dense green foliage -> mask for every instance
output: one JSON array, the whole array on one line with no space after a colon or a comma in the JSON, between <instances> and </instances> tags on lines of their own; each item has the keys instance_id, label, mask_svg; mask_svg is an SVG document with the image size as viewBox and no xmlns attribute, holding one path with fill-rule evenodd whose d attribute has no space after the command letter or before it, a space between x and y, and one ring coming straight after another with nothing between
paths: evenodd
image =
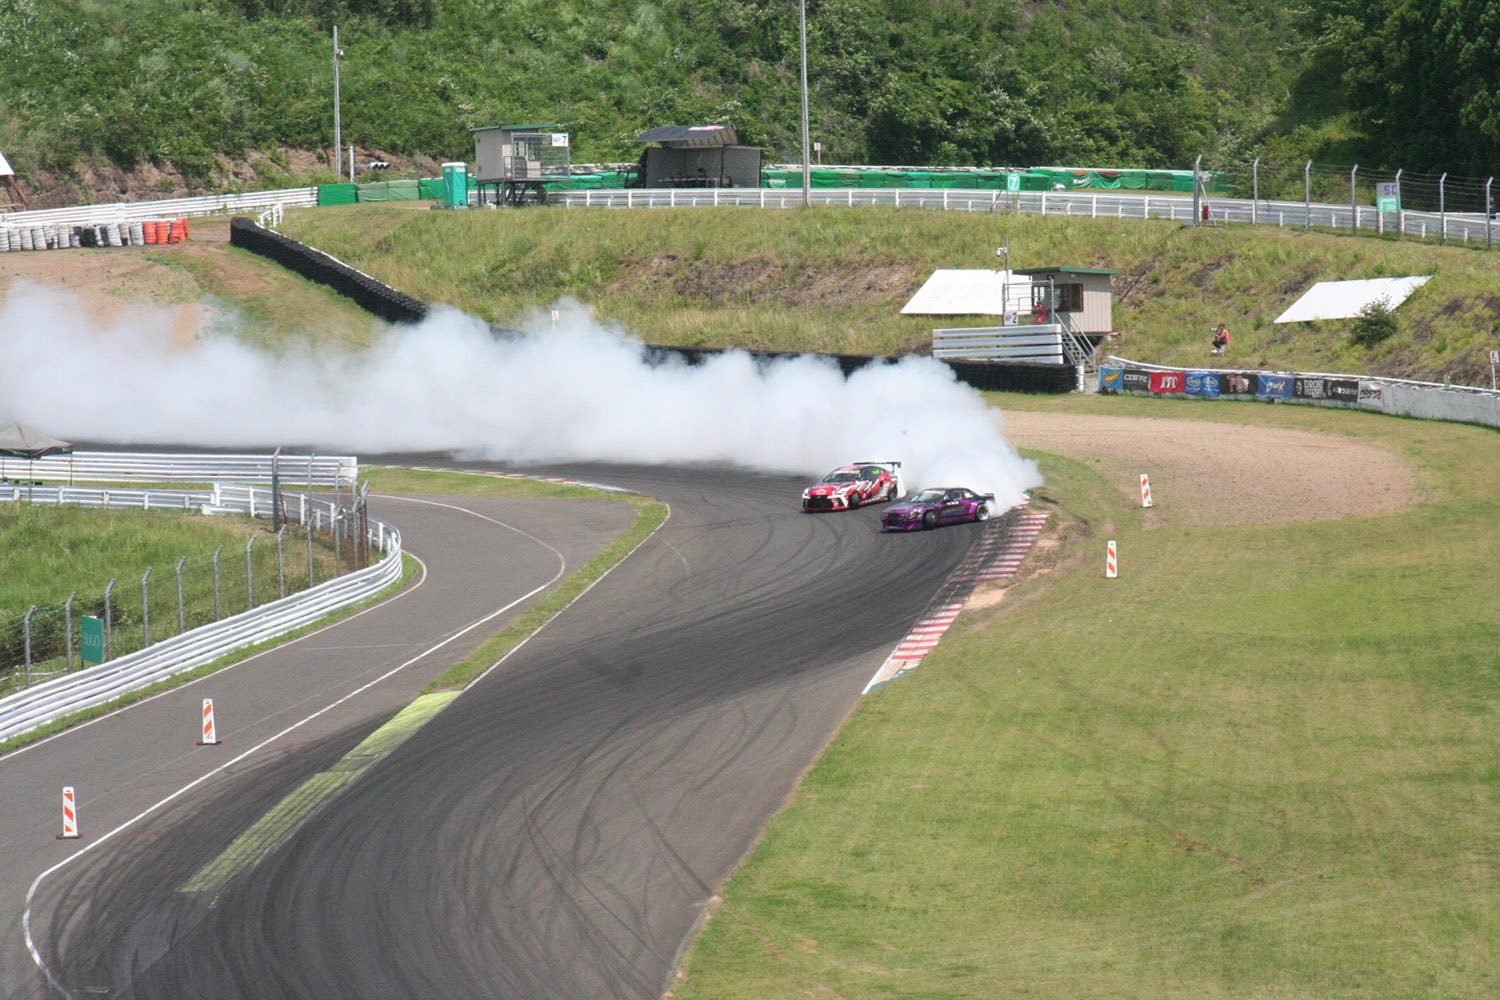
<instances>
[{"instance_id":1,"label":"dense green foliage","mask_svg":"<svg viewBox=\"0 0 1500 1000\"><path fill-rule=\"evenodd\" d=\"M1500 159L1500 4L1496 0L1323 0L1306 8L1304 30L1313 40L1307 77L1325 87L1326 98L1347 107L1365 138L1363 151L1389 163L1403 163L1412 168L1450 171L1482 177L1494 174Z\"/></svg>"},{"instance_id":2,"label":"dense green foliage","mask_svg":"<svg viewBox=\"0 0 1500 1000\"><path fill-rule=\"evenodd\" d=\"M332 143L332 25L341 27L344 138L368 147L447 158L470 152L466 127L522 120L560 121L575 133L575 160L634 160L633 136L655 124L729 121L776 160L798 155L797 4L792 0L723 0L712 5L614 0L86 0L9 0L0 6L0 146L23 173L104 158L125 166L152 161L207 175L215 157L283 147L323 149ZM1016 0L812 0L808 5L812 128L827 161L1020 165L1046 161L1182 167L1198 152L1237 149L1269 123L1292 74L1279 49L1291 28L1284 5L1268 0L1191 4L1187 0L1021 4Z\"/></svg>"}]
</instances>

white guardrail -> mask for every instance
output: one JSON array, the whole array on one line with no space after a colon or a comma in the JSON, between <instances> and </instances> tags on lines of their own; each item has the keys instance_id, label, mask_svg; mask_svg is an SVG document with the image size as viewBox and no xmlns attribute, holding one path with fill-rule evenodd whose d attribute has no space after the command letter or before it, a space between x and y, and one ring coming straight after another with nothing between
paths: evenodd
<instances>
[{"instance_id":1,"label":"white guardrail","mask_svg":"<svg viewBox=\"0 0 1500 1000\"><path fill-rule=\"evenodd\" d=\"M1190 196L1101 192L1016 192L995 190L949 189L813 188L809 197L814 205L856 206L887 205L896 207L978 212L1008 211L1032 214L1104 218L1157 218L1193 223L1195 207ZM1305 226L1350 231L1356 228L1378 234L1399 232L1413 238L1450 240L1468 245L1485 245L1500 240L1500 221L1486 221L1483 216L1417 212L1381 213L1371 206L1354 207L1349 205L1221 198L1207 198L1210 224L1230 222L1298 228ZM549 202L568 207L630 208L728 206L771 208L793 208L802 205L802 189L598 189L550 192Z\"/></svg>"},{"instance_id":2,"label":"white guardrail","mask_svg":"<svg viewBox=\"0 0 1500 1000\"><path fill-rule=\"evenodd\" d=\"M90 224L210 215L281 207L312 207L317 205L317 187L305 187L279 190L203 196L177 199L84 205L53 209L30 210L0 214L0 227L54 224Z\"/></svg>"},{"instance_id":3,"label":"white guardrail","mask_svg":"<svg viewBox=\"0 0 1500 1000\"><path fill-rule=\"evenodd\" d=\"M0 480L91 482L163 482L271 484L273 470L285 487L307 486L352 489L358 477L358 458L342 455L188 454L78 451L34 459L0 456Z\"/></svg>"},{"instance_id":4,"label":"white guardrail","mask_svg":"<svg viewBox=\"0 0 1500 1000\"><path fill-rule=\"evenodd\" d=\"M219 658L232 651L282 635L370 597L399 580L402 573L401 534L392 525L369 518L369 545L382 554L378 562L261 606L181 634L124 656L41 683L0 700L0 741L28 732L53 720L103 704ZM220 486L211 491L129 491L56 487L15 487L0 490L0 501L29 499L34 503L74 503L92 506L124 506L174 510L191 509L269 517L272 509L271 491L250 486ZM282 494L289 519L313 519L314 526L330 524L339 515L334 503L312 497Z\"/></svg>"}]
</instances>

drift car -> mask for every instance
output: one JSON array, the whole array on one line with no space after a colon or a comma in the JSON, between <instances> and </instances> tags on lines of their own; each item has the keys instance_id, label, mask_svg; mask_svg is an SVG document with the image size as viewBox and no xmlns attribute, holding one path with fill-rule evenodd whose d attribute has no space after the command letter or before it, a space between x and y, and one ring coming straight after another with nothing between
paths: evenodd
<instances>
[{"instance_id":1,"label":"drift car","mask_svg":"<svg viewBox=\"0 0 1500 1000\"><path fill-rule=\"evenodd\" d=\"M833 510L847 510L873 502L894 500L902 494L898 471L901 462L885 461L881 462L857 462L832 471L821 480L803 491L802 502L804 511Z\"/></svg>"},{"instance_id":2,"label":"drift car","mask_svg":"<svg viewBox=\"0 0 1500 1000\"><path fill-rule=\"evenodd\" d=\"M967 488L934 488L919 491L903 501L887 508L882 514L882 529L886 531L932 529L942 524L988 520L995 506L994 494L979 494Z\"/></svg>"}]
</instances>

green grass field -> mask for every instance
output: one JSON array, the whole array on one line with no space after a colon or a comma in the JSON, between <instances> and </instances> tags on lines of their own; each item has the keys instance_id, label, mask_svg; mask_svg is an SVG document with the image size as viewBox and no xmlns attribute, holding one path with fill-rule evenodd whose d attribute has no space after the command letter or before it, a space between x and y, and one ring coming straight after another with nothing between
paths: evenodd
<instances>
[{"instance_id":1,"label":"green grass field","mask_svg":"<svg viewBox=\"0 0 1500 1000\"><path fill-rule=\"evenodd\" d=\"M900 308L935 268L994 268L996 247L1009 241L1014 266L1075 265L1115 268L1115 326L1124 333L1109 349L1133 359L1166 364L1206 365L1210 326L1225 321L1235 337L1225 365L1290 370L1349 372L1488 385L1487 351L1500 343L1500 254L1390 240L1250 226L1196 229L1169 222L872 208L773 211L743 208L704 209L415 212L378 205L291 211L282 229L424 300L447 303L499 324L515 324L566 295L651 342L878 354L911 351L927 345L934 326L984 324L979 318L901 316ZM1278 325L1273 320L1315 281L1431 274L1434 278L1396 312L1400 328L1393 338L1371 348L1351 343L1349 321Z\"/></svg>"},{"instance_id":2,"label":"green grass field","mask_svg":"<svg viewBox=\"0 0 1500 1000\"><path fill-rule=\"evenodd\" d=\"M966 616L916 672L869 695L725 890L672 993L678 1000L809 997L998 998L1297 998L1492 997L1500 987L1500 918L1494 905L1500 849L1500 768L1493 748L1500 737L1500 609L1492 599L1500 537L1493 430L1280 407L1179 406L1148 400L1008 398L1004 405L1201 419L1238 419L1371 437L1402 452L1428 478L1432 498L1393 517L1285 525L1141 529L1140 512L1121 507L1121 487L1073 460L1040 454L1047 483L1040 494L1064 505L1065 541L1055 571L1016 588L1001 606ZM1102 578L1103 539L1090 527L1108 522L1122 549L1120 579Z\"/></svg>"}]
</instances>

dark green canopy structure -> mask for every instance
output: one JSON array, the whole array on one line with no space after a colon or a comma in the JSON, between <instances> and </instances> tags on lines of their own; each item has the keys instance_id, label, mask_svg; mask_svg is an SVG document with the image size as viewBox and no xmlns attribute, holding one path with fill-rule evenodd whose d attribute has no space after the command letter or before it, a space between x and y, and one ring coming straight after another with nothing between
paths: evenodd
<instances>
[{"instance_id":1,"label":"dark green canopy structure","mask_svg":"<svg viewBox=\"0 0 1500 1000\"><path fill-rule=\"evenodd\" d=\"M8 478L12 474L6 467L6 458L27 460L28 479L30 477L30 465L35 459L58 454L71 454L73 449L70 443L53 437L17 422L0 429L0 479Z\"/></svg>"}]
</instances>

